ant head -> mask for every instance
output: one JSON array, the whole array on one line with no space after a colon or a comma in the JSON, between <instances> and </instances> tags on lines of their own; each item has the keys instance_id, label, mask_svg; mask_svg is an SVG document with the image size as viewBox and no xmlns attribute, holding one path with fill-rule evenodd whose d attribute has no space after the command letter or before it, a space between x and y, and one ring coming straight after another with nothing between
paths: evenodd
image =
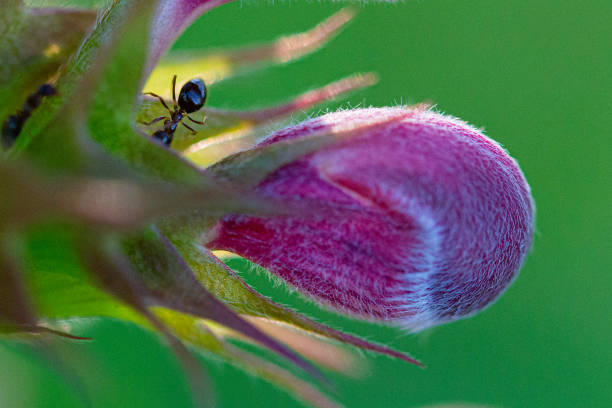
<instances>
[{"instance_id":1,"label":"ant head","mask_svg":"<svg viewBox=\"0 0 612 408\"><path fill-rule=\"evenodd\" d=\"M206 87L203 80L198 78L189 81L182 86L178 99L178 106L187 113L192 113L197 111L202 108L206 100L207 94Z\"/></svg>"},{"instance_id":2,"label":"ant head","mask_svg":"<svg viewBox=\"0 0 612 408\"><path fill-rule=\"evenodd\" d=\"M38 88L37 94L41 96L50 96L55 95L58 93L56 88L53 85L44 83L46 84L44 84L40 85L39 90Z\"/></svg>"}]
</instances>

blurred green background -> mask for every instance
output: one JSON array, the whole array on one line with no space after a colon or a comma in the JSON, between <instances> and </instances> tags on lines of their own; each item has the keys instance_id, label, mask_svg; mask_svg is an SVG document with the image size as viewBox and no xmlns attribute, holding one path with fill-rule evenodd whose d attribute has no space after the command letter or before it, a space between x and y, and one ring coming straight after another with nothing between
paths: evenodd
<instances>
[{"instance_id":1,"label":"blurred green background","mask_svg":"<svg viewBox=\"0 0 612 408\"><path fill-rule=\"evenodd\" d=\"M612 1L407 0L401 4L353 4L360 11L354 22L325 49L288 65L257 72L211 88L209 104L220 107L244 107L268 105L357 71L374 71L380 74L380 84L310 113L350 106L387 105L431 101L442 111L484 128L488 135L502 143L520 163L532 187L537 207L537 232L534 248L517 281L497 303L476 317L409 336L396 330L341 320L271 284L266 277L253 276L244 261L232 261L232 266L243 269L243 276L267 294L340 327L409 352L429 365L426 370L374 355L361 355L370 368L364 377L355 379L330 374L337 386L337 398L348 407L415 407L445 402L466 402L505 407L612 407L612 294L611 271L612 193L610 157L612 150ZM155 335L130 324L102 319L83 323L82 333L96 338L93 342L71 344L63 348L74 357L91 362L81 374L94 407L150 407L189 406L188 387L176 361ZM228 4L201 17L175 44L176 51L252 43L307 29L343 6L337 3L245 1ZM85 402L22 341L0 342L0 407L79 407ZM301 405L280 390L223 363L206 361L221 407L288 407Z\"/></svg>"}]
</instances>

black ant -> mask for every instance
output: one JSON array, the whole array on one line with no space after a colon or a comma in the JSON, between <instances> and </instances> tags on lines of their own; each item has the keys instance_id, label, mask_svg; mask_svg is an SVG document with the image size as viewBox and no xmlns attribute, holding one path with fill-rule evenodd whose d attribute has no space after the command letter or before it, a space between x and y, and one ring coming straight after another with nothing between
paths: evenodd
<instances>
[{"instance_id":1,"label":"black ant","mask_svg":"<svg viewBox=\"0 0 612 408\"><path fill-rule=\"evenodd\" d=\"M175 74L172 81L172 87L173 109L170 109L162 97L154 93L150 92L144 93L158 99L161 103L169 112L171 116L161 116L143 124L150 125L161 120L165 119L163 129L157 131L152 134L152 137L161 141L164 145L169 146L172 142L174 133L179 123L181 123L194 134L197 132L181 120L186 117L193 122L204 126L206 119L203 121L198 121L192 118L188 114L201 110L206 100L207 94L207 90L203 80L199 78L192 79L183 85L179 94L178 103L175 94L177 76Z\"/></svg>"},{"instance_id":2,"label":"black ant","mask_svg":"<svg viewBox=\"0 0 612 408\"><path fill-rule=\"evenodd\" d=\"M3 124L1 141L4 149L10 148L14 143L18 137L27 119L31 116L32 112L41 104L43 97L57 94L57 90L52 84L42 84L35 93L29 95L21 110L17 111L17 113L8 117Z\"/></svg>"}]
</instances>

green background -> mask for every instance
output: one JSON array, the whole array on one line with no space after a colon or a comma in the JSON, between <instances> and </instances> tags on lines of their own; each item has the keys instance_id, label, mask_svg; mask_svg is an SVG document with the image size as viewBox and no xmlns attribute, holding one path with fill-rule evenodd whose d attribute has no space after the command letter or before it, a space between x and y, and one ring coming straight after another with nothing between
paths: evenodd
<instances>
[{"instance_id":1,"label":"green background","mask_svg":"<svg viewBox=\"0 0 612 408\"><path fill-rule=\"evenodd\" d=\"M360 12L354 22L327 47L294 63L257 72L211 88L210 105L232 108L268 105L357 71L376 71L381 77L378 85L320 109L354 106L376 106L431 101L441 110L483 128L518 159L531 185L537 206L537 231L533 250L516 282L497 303L476 317L410 336L393 329L339 320L273 285L265 277L253 276L242 260L231 263L262 291L333 324L411 353L429 365L425 371L398 361L368 354L360 356L370 366L366 376L356 379L330 374L337 385L337 398L348 407L415 407L445 402L465 402L504 407L607 407L612 405L612 295L611 270L612 192L610 163L612 118L612 1L407 0L402 4L354 4ZM130 324L103 319L84 323L81 333L95 337L95 342L64 344L63 350L84 362L80 375L95 407L148 407L189 406L186 381L176 362L155 335ZM203 16L174 45L177 50L234 45L256 42L307 29L343 6L337 3L248 1L226 5ZM83 405L71 387L21 340L0 342L0 406L50 407ZM221 407L277 407L300 406L282 391L223 363L206 361Z\"/></svg>"}]
</instances>

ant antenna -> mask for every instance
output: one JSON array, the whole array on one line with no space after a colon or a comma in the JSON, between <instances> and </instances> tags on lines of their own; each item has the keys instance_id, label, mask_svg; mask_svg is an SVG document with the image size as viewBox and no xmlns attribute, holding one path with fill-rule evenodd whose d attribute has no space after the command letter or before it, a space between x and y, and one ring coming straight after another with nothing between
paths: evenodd
<instances>
[{"instance_id":1,"label":"ant antenna","mask_svg":"<svg viewBox=\"0 0 612 408\"><path fill-rule=\"evenodd\" d=\"M177 75L175 74L172 81L172 92L174 108L176 111L177 107L177 104L175 92L176 87L176 83Z\"/></svg>"}]
</instances>

